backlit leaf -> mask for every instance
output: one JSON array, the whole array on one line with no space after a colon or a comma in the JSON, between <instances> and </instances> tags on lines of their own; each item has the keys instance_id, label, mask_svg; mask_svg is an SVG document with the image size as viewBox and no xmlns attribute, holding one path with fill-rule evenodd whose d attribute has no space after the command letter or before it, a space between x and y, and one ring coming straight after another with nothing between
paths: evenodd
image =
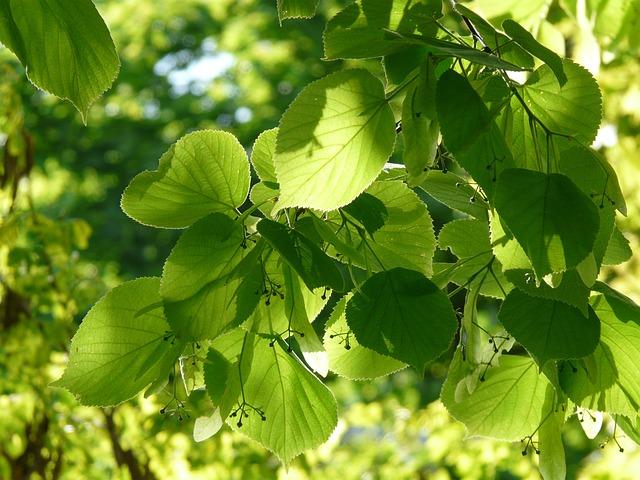
<instances>
[{"instance_id":1,"label":"backlit leaf","mask_svg":"<svg viewBox=\"0 0 640 480\"><path fill-rule=\"evenodd\" d=\"M0 42L13 51L27 70L27 76L37 87L69 101L78 109L85 121L91 104L109 88L117 76L120 63L108 29L91 0L75 0L72 9L64 0L12 0L0 2Z\"/></svg>"},{"instance_id":2,"label":"backlit leaf","mask_svg":"<svg viewBox=\"0 0 640 480\"><path fill-rule=\"evenodd\" d=\"M548 174L522 169L508 169L500 176L496 190L495 206L501 218L518 241L531 261L536 274L540 277L550 273L562 271L577 266L592 251L599 226L598 210L590 199L575 186L568 177L558 174Z\"/></svg>"},{"instance_id":3,"label":"backlit leaf","mask_svg":"<svg viewBox=\"0 0 640 480\"><path fill-rule=\"evenodd\" d=\"M347 302L350 297L345 297L335 307L328 322L324 338L324 345L329 357L329 366L331 371L347 378L356 380L371 379L387 375L406 367L406 364L395 359L360 345L347 323L345 312Z\"/></svg>"},{"instance_id":4,"label":"backlit leaf","mask_svg":"<svg viewBox=\"0 0 640 480\"><path fill-rule=\"evenodd\" d=\"M500 364L487 369L484 381L478 381L472 393L465 389L456 397L455 393L456 387L466 376L481 376L477 368L464 361L458 348L451 365L441 393L441 399L451 415L465 425L470 436L485 436L510 441L518 441L535 431L547 413L544 408L546 390L551 384L544 374L538 372L538 367L530 357L504 355L500 356ZM482 364L479 369L486 368Z\"/></svg>"},{"instance_id":5,"label":"backlit leaf","mask_svg":"<svg viewBox=\"0 0 640 480\"><path fill-rule=\"evenodd\" d=\"M434 360L450 346L457 327L457 322L451 303L445 294L423 275L415 271L398 268L375 274L364 283L347 304L346 313L347 322L359 343L363 346L411 365L422 373L426 363Z\"/></svg>"},{"instance_id":6,"label":"backlit leaf","mask_svg":"<svg viewBox=\"0 0 640 480\"><path fill-rule=\"evenodd\" d=\"M168 324L163 314L159 291L160 279L152 277L133 280L115 288L94 305L85 317L71 343L69 363L62 377L51 385L65 388L75 394L81 403L88 405L110 406L118 404L131 398L159 377L168 375L184 346L182 342L170 333Z\"/></svg>"},{"instance_id":7,"label":"backlit leaf","mask_svg":"<svg viewBox=\"0 0 640 480\"><path fill-rule=\"evenodd\" d=\"M233 135L222 131L203 130L186 135L176 142L160 159L158 170L142 172L135 177L124 192L121 204L125 213L142 224L165 228L183 228L189 226L201 218L213 212L235 213L235 208L239 207L245 200L249 191L249 164L244 149Z\"/></svg>"},{"instance_id":8,"label":"backlit leaf","mask_svg":"<svg viewBox=\"0 0 640 480\"><path fill-rule=\"evenodd\" d=\"M438 116L445 145L461 166L465 168L490 199L492 198L496 180L503 170L514 166L512 155L502 134L485 104L466 78L452 70L449 70L439 78L437 86L437 102Z\"/></svg>"},{"instance_id":9,"label":"backlit leaf","mask_svg":"<svg viewBox=\"0 0 640 480\"><path fill-rule=\"evenodd\" d=\"M600 324L592 309L586 318L578 309L561 302L543 298L529 296L517 289L511 291L504 301L500 309L499 316L500 321L508 332L520 343L526 348L537 361L542 369L549 360L573 359L587 356L594 351L598 342L600 333Z\"/></svg>"},{"instance_id":10,"label":"backlit leaf","mask_svg":"<svg viewBox=\"0 0 640 480\"><path fill-rule=\"evenodd\" d=\"M572 367L565 365L560 376L563 389L576 404L585 408L628 416L634 419L640 407L640 379L637 374L637 366L640 361L640 307L627 298L615 291L605 287L597 287L603 294L592 297L590 303L601 322L601 332L600 341L590 360L596 365L594 376L590 376L584 365L578 363Z\"/></svg>"},{"instance_id":11,"label":"backlit leaf","mask_svg":"<svg viewBox=\"0 0 640 480\"><path fill-rule=\"evenodd\" d=\"M395 119L384 95L382 84L371 74L364 70L346 70L328 76L310 84L299 94L282 118L278 132L275 159L276 175L280 186L281 194L277 207L282 208L294 206L312 208L325 211L332 210L350 203L376 179L392 152L395 140Z\"/></svg>"}]
</instances>

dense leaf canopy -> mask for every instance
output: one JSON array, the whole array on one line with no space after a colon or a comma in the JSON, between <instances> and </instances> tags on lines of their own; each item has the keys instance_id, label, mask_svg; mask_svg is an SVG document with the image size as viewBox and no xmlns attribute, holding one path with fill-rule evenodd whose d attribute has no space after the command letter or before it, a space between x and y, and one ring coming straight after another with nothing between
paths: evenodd
<instances>
[{"instance_id":1,"label":"dense leaf canopy","mask_svg":"<svg viewBox=\"0 0 640 480\"><path fill-rule=\"evenodd\" d=\"M529 469L535 466L546 480L569 476L574 413L592 440L605 422L618 449L620 432L637 442L640 389L636 373L640 352L640 309L618 265L638 263L626 234L640 212L628 186L633 179L603 147L633 150L638 143L607 141L607 76L597 76L601 58L612 70L635 55L638 2L500 2L480 0L463 5L439 0L218 2L167 0L161 12L148 0L141 6L81 0L70 10L58 0L11 1L0 4L0 58L10 59L0 86L0 138L2 142L0 252L0 407L30 391L24 434L0 435L0 477L32 471L44 478L58 478L64 466L82 463L66 453L67 434L81 427L74 415L81 405L99 407L116 463L137 479L167 475L156 464L191 426L196 443L215 437L218 455L231 431L257 442L288 468L331 468L321 457L349 438L337 407L367 396L368 386L410 377L419 387L402 387L413 408L444 409L473 436L517 443ZM125 411L146 416L153 436L172 435L161 455L119 441ZM626 116L620 134L633 139L635 96L618 96L612 105ZM33 90L22 78L76 107L83 123L52 127L47 119L69 117L68 106ZM11 366L8 361L30 334L35 340ZM0 416L12 428L23 419ZM99 465L85 475L106 475Z\"/></svg>"}]
</instances>

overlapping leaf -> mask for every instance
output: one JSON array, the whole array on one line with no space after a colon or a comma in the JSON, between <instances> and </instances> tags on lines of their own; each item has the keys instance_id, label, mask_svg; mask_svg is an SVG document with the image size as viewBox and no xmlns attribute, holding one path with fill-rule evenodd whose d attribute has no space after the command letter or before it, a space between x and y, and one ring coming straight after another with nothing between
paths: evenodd
<instances>
[{"instance_id":1,"label":"overlapping leaf","mask_svg":"<svg viewBox=\"0 0 640 480\"><path fill-rule=\"evenodd\" d=\"M425 169L433 163L438 145L439 135L439 126L435 102L436 86L435 68L430 58L421 68L419 77L415 86L409 89L403 103L402 118L402 133L404 142L403 161L411 177L416 178L423 176Z\"/></svg>"},{"instance_id":2,"label":"overlapping leaf","mask_svg":"<svg viewBox=\"0 0 640 480\"><path fill-rule=\"evenodd\" d=\"M534 72L523 86L517 88L519 95L512 98L510 110L513 120L507 124L511 130L512 143L511 148L519 166L543 171L548 169L548 159L554 155L553 151L548 145L549 133L555 137L568 136L585 145L590 145L594 139L602 118L602 106L600 90L595 80L587 70L565 58L562 65L568 81L561 87L554 73L547 65L543 65Z\"/></svg>"},{"instance_id":3,"label":"overlapping leaf","mask_svg":"<svg viewBox=\"0 0 640 480\"><path fill-rule=\"evenodd\" d=\"M184 344L172 334L162 311L162 304L159 292L160 278L141 278L123 284L107 294L87 314L71 343L69 363L63 375L53 386L62 387L74 393L83 404L106 406L118 404L131 398L155 380L169 373L182 349Z\"/></svg>"},{"instance_id":4,"label":"overlapping leaf","mask_svg":"<svg viewBox=\"0 0 640 480\"><path fill-rule=\"evenodd\" d=\"M337 251L344 255L356 265L375 271L397 267L414 269L430 276L432 269L432 259L435 249L435 236L433 232L432 220L426 207L416 194L401 181L377 181L341 214L336 212L328 215L328 223L337 237L337 242L328 237L324 239L333 244Z\"/></svg>"},{"instance_id":5,"label":"overlapping leaf","mask_svg":"<svg viewBox=\"0 0 640 480\"><path fill-rule=\"evenodd\" d=\"M361 345L411 365L422 373L426 363L435 359L449 347L455 333L457 322L453 308L447 296L422 274L412 270L397 268L375 274L364 283L347 304L346 315L348 325Z\"/></svg>"},{"instance_id":6,"label":"overlapping leaf","mask_svg":"<svg viewBox=\"0 0 640 480\"><path fill-rule=\"evenodd\" d=\"M327 211L336 209L349 203L370 185L381 171L392 152L395 140L395 120L390 107L386 101L382 84L369 72L360 69L342 71L325 77L307 86L297 97L282 117L278 132L275 159L276 174L281 190L278 208L297 206Z\"/></svg>"},{"instance_id":7,"label":"overlapping leaf","mask_svg":"<svg viewBox=\"0 0 640 480\"><path fill-rule=\"evenodd\" d=\"M348 58L368 58L385 56L405 48L407 44L387 31L395 31L403 33L409 33L429 31L434 24L434 17L441 16L441 0L430 0L415 2L408 0L358 0L341 11L328 22L324 35L325 57L329 59Z\"/></svg>"},{"instance_id":8,"label":"overlapping leaf","mask_svg":"<svg viewBox=\"0 0 640 480\"><path fill-rule=\"evenodd\" d=\"M258 223L257 230L282 257L300 276L310 290L320 287L328 287L340 291L344 288L344 281L341 273L332 259L325 254L315 243L294 229L289 229L284 225L268 219L263 219Z\"/></svg>"},{"instance_id":9,"label":"overlapping leaf","mask_svg":"<svg viewBox=\"0 0 640 480\"><path fill-rule=\"evenodd\" d=\"M502 171L514 166L511 152L491 114L478 94L469 83L466 78L452 70L448 70L439 78L437 86L437 110L445 145L455 158L469 173L491 200L496 180Z\"/></svg>"},{"instance_id":10,"label":"overlapping leaf","mask_svg":"<svg viewBox=\"0 0 640 480\"><path fill-rule=\"evenodd\" d=\"M273 452L286 464L305 450L316 447L327 440L337 424L337 408L335 399L329 389L324 385L281 345L277 343L271 346L269 340L249 335L248 342L253 342L250 372L244 380L243 388L244 396L236 399L239 404L244 400L264 412L265 421L253 412L243 419L241 427L237 426L237 419L228 423L236 430L257 441Z\"/></svg>"},{"instance_id":11,"label":"overlapping leaf","mask_svg":"<svg viewBox=\"0 0 640 480\"><path fill-rule=\"evenodd\" d=\"M637 366L640 361L640 308L627 298L602 285L596 287L603 293L591 298L591 305L601 322L601 332L600 341L594 353L583 363L578 363L572 368L566 364L560 376L563 389L576 404L589 409L624 415L634 419L640 407L640 382L637 373Z\"/></svg>"},{"instance_id":12,"label":"overlapping leaf","mask_svg":"<svg viewBox=\"0 0 640 480\"><path fill-rule=\"evenodd\" d=\"M158 170L142 172L133 179L125 191L122 200L122 209L131 217L145 225L167 228L185 228L212 212L233 213L245 200L249 191L250 174L248 161L244 149L233 135L222 131L203 130L186 135L176 142L160 159Z\"/></svg>"},{"instance_id":13,"label":"overlapping leaf","mask_svg":"<svg viewBox=\"0 0 640 480\"><path fill-rule=\"evenodd\" d=\"M570 359L585 357L593 352L599 340L600 332L600 324L594 312L590 309L586 318L578 309L561 302L538 297L531 297L517 289L510 292L502 304L499 314L499 319L507 331L528 350L542 369L549 360Z\"/></svg>"},{"instance_id":14,"label":"overlapping leaf","mask_svg":"<svg viewBox=\"0 0 640 480\"><path fill-rule=\"evenodd\" d=\"M182 234L166 261L164 267L160 291L163 298L167 301L176 301L183 300L195 294L205 285L230 274L248 252L243 225L222 213L215 213L198 221Z\"/></svg>"},{"instance_id":15,"label":"overlapping leaf","mask_svg":"<svg viewBox=\"0 0 640 480\"><path fill-rule=\"evenodd\" d=\"M539 277L550 273L562 271L576 266L590 254L594 246L599 226L599 218L597 209L591 200L582 193L568 177L558 174L548 174L522 169L508 169L500 176L496 190L495 206L501 218L506 224L526 253Z\"/></svg>"},{"instance_id":16,"label":"overlapping leaf","mask_svg":"<svg viewBox=\"0 0 640 480\"><path fill-rule=\"evenodd\" d=\"M538 42L533 35L516 22L507 18L502 24L504 31L515 41L529 52L547 64L556 77L561 88L567 81L567 77L564 71L562 60L559 55Z\"/></svg>"},{"instance_id":17,"label":"overlapping leaf","mask_svg":"<svg viewBox=\"0 0 640 480\"><path fill-rule=\"evenodd\" d=\"M481 220L486 220L489 207L485 200L482 197L467 181L451 172L444 172L437 170L432 170L428 172L425 180L418 186L439 202L453 209L467 214Z\"/></svg>"},{"instance_id":18,"label":"overlapping leaf","mask_svg":"<svg viewBox=\"0 0 640 480\"><path fill-rule=\"evenodd\" d=\"M456 390L459 383L464 382L467 376L480 376L481 373L464 361L459 348L449 368L449 372L441 393L441 399L451 415L466 426L470 436L485 436L510 441L518 441L536 430L547 413L544 409L546 390L552 386L546 376L538 372L538 367L531 358L509 355L501 356L499 365L489 368L484 376L485 380L474 383L475 389L471 392L464 386L458 389L459 393L456 397Z\"/></svg>"},{"instance_id":19,"label":"overlapping leaf","mask_svg":"<svg viewBox=\"0 0 640 480\"><path fill-rule=\"evenodd\" d=\"M350 297L344 297L335 307L327 323L324 339L324 343L329 359L329 367L331 371L347 378L356 380L371 379L387 375L406 367L406 364L395 359L360 345L347 323L345 312L347 302Z\"/></svg>"}]
</instances>

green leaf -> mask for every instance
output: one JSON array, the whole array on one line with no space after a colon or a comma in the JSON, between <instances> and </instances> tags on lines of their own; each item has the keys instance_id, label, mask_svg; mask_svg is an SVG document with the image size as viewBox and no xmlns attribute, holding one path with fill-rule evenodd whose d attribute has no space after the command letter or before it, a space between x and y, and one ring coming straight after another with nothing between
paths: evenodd
<instances>
[{"instance_id":1,"label":"green leaf","mask_svg":"<svg viewBox=\"0 0 640 480\"><path fill-rule=\"evenodd\" d=\"M444 225L440 232L439 239L439 245L441 249L449 248L454 255L458 256L460 260L454 264L439 264L432 280L440 286L445 286L449 281L468 289L479 289L480 294L497 298L504 298L507 292L513 288L502 273L502 267L493 255L489 237L489 228L486 222L475 219L468 218L455 220Z\"/></svg>"},{"instance_id":2,"label":"green leaf","mask_svg":"<svg viewBox=\"0 0 640 480\"><path fill-rule=\"evenodd\" d=\"M546 16L551 0L529 0L525 2L518 0L474 0L474 7L483 13L483 15L493 21L495 25L500 25L501 21L506 18L510 18L527 28L537 27L540 23L540 19Z\"/></svg>"},{"instance_id":3,"label":"green leaf","mask_svg":"<svg viewBox=\"0 0 640 480\"><path fill-rule=\"evenodd\" d=\"M484 220L470 219L460 219L449 222L443 226L439 234L438 240L439 246L443 250L448 248L455 255L460 258L472 257L479 254L486 253L491 254L491 246L489 238L489 230L488 225Z\"/></svg>"},{"instance_id":4,"label":"green leaf","mask_svg":"<svg viewBox=\"0 0 640 480\"><path fill-rule=\"evenodd\" d=\"M168 374L185 345L169 332L169 325L163 316L161 299L158 292L160 279L153 277L134 280L116 287L95 304L85 317L71 343L69 363L62 377L51 385L65 388L74 394L82 404L105 406L115 405L130 399L158 378Z\"/></svg>"},{"instance_id":5,"label":"green leaf","mask_svg":"<svg viewBox=\"0 0 640 480\"><path fill-rule=\"evenodd\" d=\"M194 423L193 438L195 442L201 442L211 437L217 433L223 425L223 421L220 415L219 409L215 409L211 416L203 416L196 418Z\"/></svg>"},{"instance_id":6,"label":"green leaf","mask_svg":"<svg viewBox=\"0 0 640 480\"><path fill-rule=\"evenodd\" d=\"M637 417L632 417L632 419L622 416L616 416L615 419L617 426L621 428L624 433L634 442L640 446L640 432L638 429L638 421Z\"/></svg>"},{"instance_id":7,"label":"green leaf","mask_svg":"<svg viewBox=\"0 0 640 480\"><path fill-rule=\"evenodd\" d=\"M249 196L251 203L258 206L258 208L266 217L270 218L275 207L280 192L277 184L270 182L258 182L252 186Z\"/></svg>"},{"instance_id":8,"label":"green leaf","mask_svg":"<svg viewBox=\"0 0 640 480\"><path fill-rule=\"evenodd\" d=\"M520 290L530 296L548 299L565 303L579 309L584 317L588 317L588 301L590 292L590 288L585 285L580 276L576 270L569 270L562 273L562 277L559 285L550 286L544 279L537 284L534 272L529 269L511 269L504 272L506 278Z\"/></svg>"},{"instance_id":9,"label":"green leaf","mask_svg":"<svg viewBox=\"0 0 640 480\"><path fill-rule=\"evenodd\" d=\"M532 264L536 274L540 278L549 273L563 271L576 266L592 252L599 226L598 211L592 201L582 193L568 177L558 174L548 174L522 169L510 169L503 172L496 187L495 208L526 253ZM521 192L527 192L525 197Z\"/></svg>"},{"instance_id":10,"label":"green leaf","mask_svg":"<svg viewBox=\"0 0 640 480\"><path fill-rule=\"evenodd\" d=\"M469 436L485 436L508 441L518 441L526 436L534 433L548 412L544 411L545 394L547 389L551 384L544 374L539 374L537 366L529 356L501 355L499 365L494 365L487 369L483 381L474 382L476 388L471 392L466 388L459 389L456 396L456 386L468 377L480 377L484 371L484 364L477 368L464 361L459 348L453 359L441 393L441 400L451 415L466 426Z\"/></svg>"},{"instance_id":11,"label":"green leaf","mask_svg":"<svg viewBox=\"0 0 640 480\"><path fill-rule=\"evenodd\" d=\"M406 82L410 83L423 64L429 53L428 47L422 45L409 45L397 52L384 56L382 60L382 65L384 70L387 90L392 90L400 86ZM446 62L439 62L438 66L442 65Z\"/></svg>"},{"instance_id":12,"label":"green leaf","mask_svg":"<svg viewBox=\"0 0 640 480\"><path fill-rule=\"evenodd\" d=\"M274 158L276 147L276 139L278 132L277 128L264 131L260 134L254 143L251 154L251 162L259 178L264 182L270 182L278 184L275 171Z\"/></svg>"},{"instance_id":13,"label":"green leaf","mask_svg":"<svg viewBox=\"0 0 640 480\"><path fill-rule=\"evenodd\" d=\"M632 255L632 251L629 245L629 241L622 233L617 226L615 226L608 244L606 250L603 260L603 265L617 265L625 262L630 259Z\"/></svg>"},{"instance_id":14,"label":"green leaf","mask_svg":"<svg viewBox=\"0 0 640 480\"><path fill-rule=\"evenodd\" d=\"M372 236L385 225L388 220L389 214L383 201L367 191L365 191L349 204L342 208L341 213L347 217L352 225L361 231L363 230L367 233Z\"/></svg>"},{"instance_id":15,"label":"green leaf","mask_svg":"<svg viewBox=\"0 0 640 480\"><path fill-rule=\"evenodd\" d=\"M263 287L263 279L259 259L262 248L259 246L252 249L240 262L235 255L233 262L239 261L231 273L215 277L207 276L200 277L196 282L191 282L181 285L179 279L173 276L179 269L172 267L172 276L168 281L162 280L169 286L164 288L177 296L164 300L165 313L172 329L188 339L196 341L207 339L213 339L248 319L254 311L260 300L260 293ZM184 293L201 285L203 285L193 295L184 297ZM221 274L226 268L216 262L218 270L222 267ZM216 255L211 255L214 260Z\"/></svg>"},{"instance_id":16,"label":"green leaf","mask_svg":"<svg viewBox=\"0 0 640 480\"><path fill-rule=\"evenodd\" d=\"M640 378L637 374L637 367L640 363L640 307L614 290L596 286L603 294L591 297L590 303L601 322L601 330L600 341L590 360L595 367L595 373L590 375L584 365L579 363L571 368L565 366L562 370L560 379L563 389L575 404L588 409L623 415L635 418L640 407Z\"/></svg>"},{"instance_id":17,"label":"green leaf","mask_svg":"<svg viewBox=\"0 0 640 480\"><path fill-rule=\"evenodd\" d=\"M165 301L173 302L183 300L196 294L203 286L230 274L248 252L243 225L222 213L214 213L198 221L183 233L168 257L164 265L160 293Z\"/></svg>"},{"instance_id":18,"label":"green leaf","mask_svg":"<svg viewBox=\"0 0 640 480\"><path fill-rule=\"evenodd\" d=\"M227 418L233 409L241 392L241 387L239 375L239 362L234 360L233 362L220 352L214 348L210 348L203 366L205 382L207 393L222 422ZM243 352L243 376L248 375L251 363L250 352Z\"/></svg>"},{"instance_id":19,"label":"green leaf","mask_svg":"<svg viewBox=\"0 0 640 480\"><path fill-rule=\"evenodd\" d=\"M204 376L208 395L215 407L219 407L224 402L225 396L229 389L229 380L232 375L232 363L226 357L216 350L212 348L207 352L207 357L204 363ZM232 394L234 403L238 392Z\"/></svg>"},{"instance_id":20,"label":"green leaf","mask_svg":"<svg viewBox=\"0 0 640 480\"><path fill-rule=\"evenodd\" d=\"M284 225L268 219L262 219L257 226L257 230L265 239L300 276L310 290L320 287L328 287L341 292L344 287L344 282L340 271L335 264L333 259L329 257L314 243L295 229L289 229Z\"/></svg>"},{"instance_id":21,"label":"green leaf","mask_svg":"<svg viewBox=\"0 0 640 480\"><path fill-rule=\"evenodd\" d=\"M510 71L524 71L528 69L503 60L499 56L461 44L426 36L414 35L399 35L399 37L411 44L426 45L432 54L440 56L459 58L464 59L476 64L486 66L493 69L500 69Z\"/></svg>"},{"instance_id":22,"label":"green leaf","mask_svg":"<svg viewBox=\"0 0 640 480\"><path fill-rule=\"evenodd\" d=\"M117 76L120 64L116 50L107 27L91 0L75 0L72 9L64 0L11 0L0 3L0 42L13 51L27 70L27 76L34 85L59 97L68 100L77 108L85 122L91 104L110 87Z\"/></svg>"},{"instance_id":23,"label":"green leaf","mask_svg":"<svg viewBox=\"0 0 640 480\"><path fill-rule=\"evenodd\" d=\"M315 15L317 6L318 0L277 0L278 14L280 21L292 18L310 18Z\"/></svg>"},{"instance_id":24,"label":"green leaf","mask_svg":"<svg viewBox=\"0 0 640 480\"><path fill-rule=\"evenodd\" d=\"M324 34L325 58L330 60L344 58L373 58L391 54L407 47L406 43L390 34L386 30L398 31L403 33L426 32L432 32L434 23L434 17L440 17L442 6L440 0L415 1L409 0L360 0L349 5L328 21Z\"/></svg>"},{"instance_id":25,"label":"green leaf","mask_svg":"<svg viewBox=\"0 0 640 480\"><path fill-rule=\"evenodd\" d=\"M334 309L327 323L324 338L324 345L329 358L329 367L332 372L350 379L357 380L373 379L391 374L406 367L406 364L395 359L381 354L360 345L347 323L345 311L347 302L351 297L347 296L340 300Z\"/></svg>"},{"instance_id":26,"label":"green leaf","mask_svg":"<svg viewBox=\"0 0 640 480\"><path fill-rule=\"evenodd\" d=\"M432 61L429 56L427 60L420 69L420 73L416 85L409 89L403 103L402 116L402 133L404 142L403 161L411 178L423 176L426 168L432 164L437 151L439 136L439 126L435 103L436 81L435 69Z\"/></svg>"},{"instance_id":27,"label":"green leaf","mask_svg":"<svg viewBox=\"0 0 640 480\"><path fill-rule=\"evenodd\" d=\"M510 135L512 151L520 166L541 171L549 170L549 158L557 158L557 150L552 148L556 142L560 149L577 144L590 145L595 138L602 116L601 94L598 85L589 72L577 64L565 59L562 64L568 79L564 86L560 87L550 68L544 65L535 71L524 85L517 90L526 109L516 95L512 99L509 111L512 118L503 118L503 130ZM547 133L559 134L548 138ZM560 136L569 136L564 139Z\"/></svg>"},{"instance_id":28,"label":"green leaf","mask_svg":"<svg viewBox=\"0 0 640 480\"><path fill-rule=\"evenodd\" d=\"M504 226L499 216L493 213L490 224L491 240L494 254L501 264L504 272L514 269L531 270L531 263L529 259L519 243L508 230Z\"/></svg>"},{"instance_id":29,"label":"green leaf","mask_svg":"<svg viewBox=\"0 0 640 480\"><path fill-rule=\"evenodd\" d=\"M554 480L566 478L566 463L564 447L562 439L562 428L565 422L565 404L560 409L556 403L556 392L552 386L548 386L544 411L550 411L548 418L544 419L538 431L539 468L544 480Z\"/></svg>"},{"instance_id":30,"label":"green leaf","mask_svg":"<svg viewBox=\"0 0 640 480\"><path fill-rule=\"evenodd\" d=\"M266 289L267 293L256 309L251 320L247 321L244 326L252 332L268 335L278 334L287 338L290 327L296 330L307 330L307 324L314 321L328 301L331 291L320 288L309 290L300 276L292 272L288 273L286 278L284 274L286 270L292 270L281 256L273 251L266 254L263 260L265 284L262 288ZM279 294L269 295L269 291L275 284L277 292L283 293L284 299ZM290 301L295 298L294 302Z\"/></svg>"},{"instance_id":31,"label":"green leaf","mask_svg":"<svg viewBox=\"0 0 640 480\"><path fill-rule=\"evenodd\" d=\"M599 339L600 329L599 320L590 308L588 317L584 317L578 309L561 302L538 297L532 297L516 289L510 292L501 306L498 318L507 331L521 344L528 350L542 369L549 360L572 359L584 357L592 353L595 349Z\"/></svg>"},{"instance_id":32,"label":"green leaf","mask_svg":"<svg viewBox=\"0 0 640 480\"><path fill-rule=\"evenodd\" d=\"M437 86L437 110L445 145L461 166L465 168L490 199L492 198L496 180L502 171L514 165L511 153L491 114L478 94L469 83L466 78L452 70L448 70L439 78Z\"/></svg>"},{"instance_id":33,"label":"green leaf","mask_svg":"<svg viewBox=\"0 0 640 480\"><path fill-rule=\"evenodd\" d=\"M522 105L515 95L511 102L513 118L512 150L515 158L519 158L519 165L542 170L546 161L546 142L543 137L544 129L535 122L536 131L532 133L530 113L551 132L572 137L584 145L590 145L594 140L602 118L602 100L598 84L587 70L566 58L563 62L564 71L568 81L561 87L551 69L545 64L535 71L518 91L529 112Z\"/></svg>"},{"instance_id":34,"label":"green leaf","mask_svg":"<svg viewBox=\"0 0 640 480\"><path fill-rule=\"evenodd\" d=\"M610 164L598 153L592 149L579 144L574 141L569 140L562 143L560 151L559 171L570 178L580 188L593 199L601 209L607 207L616 207L623 215L627 212L625 199L622 193L616 173Z\"/></svg>"},{"instance_id":35,"label":"green leaf","mask_svg":"<svg viewBox=\"0 0 640 480\"><path fill-rule=\"evenodd\" d=\"M468 257L460 260L455 263L433 263L434 274L432 280L438 287L443 288L450 282L456 285L468 289L479 289L479 294L490 297L502 299L514 287L505 277L501 269L500 263L489 253L472 257Z\"/></svg>"},{"instance_id":36,"label":"green leaf","mask_svg":"<svg viewBox=\"0 0 640 480\"><path fill-rule=\"evenodd\" d=\"M400 181L380 181L371 185L359 199L364 197L369 200L365 203L357 200L344 209L361 219L372 215L372 211L376 210L378 219L383 222L377 229L369 229L369 235L364 231L365 227L356 227L351 219L343 225L344 219L339 212L328 214L327 222L342 242L358 252L358 257L348 257L357 266L374 271L401 267L416 270L428 275L432 273L432 260L435 249L435 237L431 218L425 205L413 191ZM335 244L336 249L346 256L350 255L350 250L340 250L340 244ZM371 226L375 223L370 220L366 222Z\"/></svg>"},{"instance_id":37,"label":"green leaf","mask_svg":"<svg viewBox=\"0 0 640 480\"><path fill-rule=\"evenodd\" d=\"M305 450L314 448L326 441L337 425L337 407L335 399L329 389L325 386L295 358L290 355L277 343L271 348L268 339L253 336L254 348L250 372L244 383L244 398L252 405L263 410L266 420L251 412L248 417L242 419L242 426L238 427L231 417L228 422L233 429L255 440L274 453L286 464Z\"/></svg>"},{"instance_id":38,"label":"green leaf","mask_svg":"<svg viewBox=\"0 0 640 480\"><path fill-rule=\"evenodd\" d=\"M275 161L276 171L282 195L277 205L279 209L292 206L307 207L324 211L333 210L349 203L367 188L375 179L392 153L395 140L395 118L385 98L382 83L366 70L346 70L328 76L310 84L300 93L283 116L278 130Z\"/></svg>"},{"instance_id":39,"label":"green leaf","mask_svg":"<svg viewBox=\"0 0 640 480\"><path fill-rule=\"evenodd\" d=\"M473 187L466 181L460 177L450 172L444 172L436 170L432 170L427 173L426 179L418 186L436 200L450 208L469 215L481 220L486 220L489 206Z\"/></svg>"},{"instance_id":40,"label":"green leaf","mask_svg":"<svg viewBox=\"0 0 640 480\"><path fill-rule=\"evenodd\" d=\"M291 332L292 336L296 335L296 340L305 360L310 367L321 376L325 378L328 373L328 358L323 344L316 333L311 323L313 319L308 317L305 292L306 289L299 278L287 264L283 264L283 272L285 291L285 305L284 303L285 314L288 321L287 333ZM327 299L327 294L323 293L323 300Z\"/></svg>"},{"instance_id":41,"label":"green leaf","mask_svg":"<svg viewBox=\"0 0 640 480\"><path fill-rule=\"evenodd\" d=\"M126 189L122 198L121 206L125 213L142 224L164 228L185 228L212 212L235 213L235 209L244 203L248 193L250 180L249 164L243 147L233 135L222 131L203 130L186 135L176 142L160 159L158 170L142 172L135 177Z\"/></svg>"},{"instance_id":42,"label":"green leaf","mask_svg":"<svg viewBox=\"0 0 640 480\"><path fill-rule=\"evenodd\" d=\"M562 59L554 52L538 42L530 33L515 21L508 19L502 23L503 30L515 41L532 54L544 62L552 71L556 77L561 88L568 80L563 68Z\"/></svg>"},{"instance_id":43,"label":"green leaf","mask_svg":"<svg viewBox=\"0 0 640 480\"><path fill-rule=\"evenodd\" d=\"M495 29L492 25L483 18L471 10L460 4L455 4L455 11L467 18L482 38L486 46L490 48L492 52L500 52L500 58L527 69L532 69L535 65L533 57L525 50L516 43L511 41L508 37Z\"/></svg>"},{"instance_id":44,"label":"green leaf","mask_svg":"<svg viewBox=\"0 0 640 480\"><path fill-rule=\"evenodd\" d=\"M347 305L346 314L348 324L360 344L381 354L386 355L411 365L422 373L426 363L434 360L450 346L457 328L457 322L453 308L447 296L422 274L401 267L375 274L368 279L353 296Z\"/></svg>"}]
</instances>

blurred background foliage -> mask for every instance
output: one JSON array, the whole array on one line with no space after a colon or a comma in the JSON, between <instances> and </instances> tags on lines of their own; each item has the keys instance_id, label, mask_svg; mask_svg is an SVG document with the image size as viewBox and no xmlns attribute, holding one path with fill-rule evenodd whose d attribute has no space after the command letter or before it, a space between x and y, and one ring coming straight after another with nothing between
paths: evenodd
<instances>
[{"instance_id":1,"label":"blurred background foliage","mask_svg":"<svg viewBox=\"0 0 640 480\"><path fill-rule=\"evenodd\" d=\"M295 460L288 472L266 450L228 429L211 440L196 444L191 437L193 418L208 409L204 393L194 392L187 407L191 418L158 415L164 398L140 398L108 411L79 406L65 391L47 388L48 383L60 375L66 359L66 345L86 310L109 288L136 276L157 274L177 235L176 231L145 228L128 219L118 207L122 189L137 172L154 167L161 153L183 134L203 127L232 131L248 149L261 131L274 126L302 86L344 65L321 61L323 22L346 1L321 0L317 18L278 25L275 0L101 0L96 3L111 30L123 65L115 86L92 108L86 127L70 105L41 92L27 82L20 64L4 49L0 50L0 298L0 479L249 479L253 478L440 479L539 478L534 458L521 456L520 446L484 440L464 440L464 427L450 419L437 398L447 363L434 363L424 380L407 370L374 382L356 383L337 378L329 379L341 407L341 420L331 439L322 447ZM618 171L630 213L618 223L636 253L640 240L640 0L476 0L471 6L498 23L507 16L523 23L547 46L586 65L598 79L604 94L605 118L596 145ZM626 452L611 446L598 447L611 436L611 421L595 440L587 440L574 416L565 431L570 479L636 478L640 468L640 452L629 439L619 438ZM608 270L606 276L618 289L640 302L640 255L628 263ZM429 204L438 225L451 219L454 213L435 203ZM484 313L491 316L491 303Z\"/></svg>"}]
</instances>

